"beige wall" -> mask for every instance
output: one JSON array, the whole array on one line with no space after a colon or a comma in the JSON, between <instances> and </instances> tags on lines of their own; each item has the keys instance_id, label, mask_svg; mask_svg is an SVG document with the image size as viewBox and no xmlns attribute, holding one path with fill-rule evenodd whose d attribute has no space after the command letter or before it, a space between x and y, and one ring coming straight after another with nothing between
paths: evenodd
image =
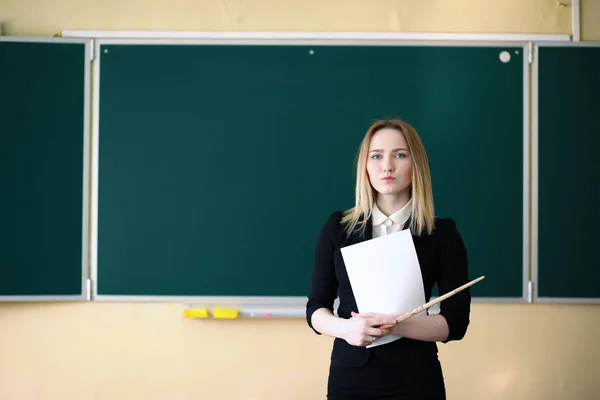
<instances>
[{"instance_id":1,"label":"beige wall","mask_svg":"<svg viewBox=\"0 0 600 400\"><path fill-rule=\"evenodd\" d=\"M600 41L600 0L582 0L581 28L582 36L582 40L589 41Z\"/></svg>"},{"instance_id":2,"label":"beige wall","mask_svg":"<svg viewBox=\"0 0 600 400\"><path fill-rule=\"evenodd\" d=\"M181 306L173 304L32 304L0 305L0 400L52 399L135 400L185 400L189 399L300 400L324 399L331 339L312 334L302 320L282 320L192 321L181 318ZM598 336L600 321L598 306L566 305L474 305L471 326L465 341L439 345L450 400L552 400L556 399L591 400L600 398Z\"/></svg>"},{"instance_id":3,"label":"beige wall","mask_svg":"<svg viewBox=\"0 0 600 400\"><path fill-rule=\"evenodd\" d=\"M324 399L331 339L313 335L302 320L189 321L182 318L180 304L123 304L87 303L83 304L0 304L0 400L58 399L170 399ZM305 0L301 1L251 0L0 0L0 19L6 35L50 36L64 29L296 31L393 31L519 33L571 33L570 7L559 7L557 0ZM470 330L463 341L439 346L450 400L589 399L600 398L600 351L597 346L600 329L600 305L522 305L474 304ZM600 40L600 0L582 0L582 39Z\"/></svg>"},{"instance_id":4,"label":"beige wall","mask_svg":"<svg viewBox=\"0 0 600 400\"><path fill-rule=\"evenodd\" d=\"M0 0L0 21L5 24L5 35L51 35L61 30L91 29L196 30L274 31L391 31L553 33L567 34L571 32L571 7L560 7L558 0L328 0L279 1L275 0L49 0ZM600 18L598 0L582 0L582 13L588 16L583 37L589 39L600 39L600 28L590 21L592 14ZM560 0L562 4L572 0Z\"/></svg>"}]
</instances>

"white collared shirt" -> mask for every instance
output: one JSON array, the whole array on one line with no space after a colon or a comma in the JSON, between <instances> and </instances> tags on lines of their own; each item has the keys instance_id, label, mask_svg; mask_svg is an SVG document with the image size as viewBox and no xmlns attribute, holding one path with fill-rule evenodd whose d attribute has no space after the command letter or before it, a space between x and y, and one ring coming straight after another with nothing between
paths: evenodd
<instances>
[{"instance_id":1,"label":"white collared shirt","mask_svg":"<svg viewBox=\"0 0 600 400\"><path fill-rule=\"evenodd\" d=\"M410 199L405 206L388 217L379 210L376 204L374 204L372 215L372 236L375 238L387 235L391 233L399 232L410 217L412 209L412 199Z\"/></svg>"}]
</instances>

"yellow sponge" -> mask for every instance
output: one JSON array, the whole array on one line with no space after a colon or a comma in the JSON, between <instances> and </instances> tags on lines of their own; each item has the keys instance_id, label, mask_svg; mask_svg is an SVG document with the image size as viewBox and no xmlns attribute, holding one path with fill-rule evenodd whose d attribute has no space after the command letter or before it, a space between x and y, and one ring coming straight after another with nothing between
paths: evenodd
<instances>
[{"instance_id":1,"label":"yellow sponge","mask_svg":"<svg viewBox=\"0 0 600 400\"><path fill-rule=\"evenodd\" d=\"M214 308L212 313L214 318L223 319L234 319L240 316L240 311L236 309L221 307L217 307L215 308Z\"/></svg>"},{"instance_id":2,"label":"yellow sponge","mask_svg":"<svg viewBox=\"0 0 600 400\"><path fill-rule=\"evenodd\" d=\"M185 309L183 313L185 317L190 318L208 318L209 314L208 308L201 308L197 309Z\"/></svg>"}]
</instances>

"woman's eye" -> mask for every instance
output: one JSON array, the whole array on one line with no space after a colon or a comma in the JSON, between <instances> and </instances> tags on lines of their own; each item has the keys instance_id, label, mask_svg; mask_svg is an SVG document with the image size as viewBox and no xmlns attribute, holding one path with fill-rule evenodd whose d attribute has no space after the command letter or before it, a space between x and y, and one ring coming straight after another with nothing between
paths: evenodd
<instances>
[{"instance_id":1,"label":"woman's eye","mask_svg":"<svg viewBox=\"0 0 600 400\"><path fill-rule=\"evenodd\" d=\"M377 160L381 159L381 155L377 154L374 155L370 158Z\"/></svg>"},{"instance_id":2,"label":"woman's eye","mask_svg":"<svg viewBox=\"0 0 600 400\"><path fill-rule=\"evenodd\" d=\"M397 153L396 155L395 153L395 158L406 158L406 154L402 153Z\"/></svg>"}]
</instances>

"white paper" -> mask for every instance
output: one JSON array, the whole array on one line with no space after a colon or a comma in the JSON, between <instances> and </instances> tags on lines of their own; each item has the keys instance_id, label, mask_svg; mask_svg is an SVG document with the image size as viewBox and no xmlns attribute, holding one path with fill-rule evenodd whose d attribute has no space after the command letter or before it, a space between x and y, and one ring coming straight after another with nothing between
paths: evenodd
<instances>
[{"instance_id":1,"label":"white paper","mask_svg":"<svg viewBox=\"0 0 600 400\"><path fill-rule=\"evenodd\" d=\"M359 313L366 313L370 312L392 314L396 317L426 303L420 267L410 230L402 231L373 239L342 248L341 251L358 308ZM387 335L368 347L372 347L390 343L402 337L395 335ZM423 311L417 315L425 315L427 311Z\"/></svg>"}]
</instances>

